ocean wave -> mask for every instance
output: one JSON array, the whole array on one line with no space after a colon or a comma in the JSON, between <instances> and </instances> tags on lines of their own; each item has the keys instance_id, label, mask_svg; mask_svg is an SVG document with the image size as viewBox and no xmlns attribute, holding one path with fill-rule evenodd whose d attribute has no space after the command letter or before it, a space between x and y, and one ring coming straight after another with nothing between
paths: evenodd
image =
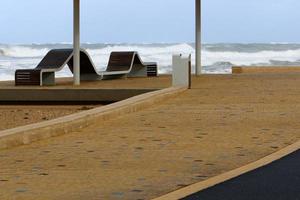
<instances>
[{"instance_id":1,"label":"ocean wave","mask_svg":"<svg viewBox=\"0 0 300 200\"><path fill-rule=\"evenodd\" d=\"M3 81L13 80L13 76L10 74L8 74L0 73L0 80Z\"/></svg>"},{"instance_id":2,"label":"ocean wave","mask_svg":"<svg viewBox=\"0 0 300 200\"><path fill-rule=\"evenodd\" d=\"M212 65L213 63L220 62L230 62L235 65L252 65L263 64L267 65L274 64L270 61L283 61L293 63L299 61L300 57L300 49L296 50L278 51L262 51L253 53L233 52L217 52L203 51L202 53L203 57L204 65Z\"/></svg>"},{"instance_id":3,"label":"ocean wave","mask_svg":"<svg viewBox=\"0 0 300 200\"><path fill-rule=\"evenodd\" d=\"M271 44L204 44L202 51L203 65L211 65L218 62L230 62L235 65L253 65L262 63L267 64L274 64L270 61L297 62L300 58L300 45L298 44L279 45ZM111 51L138 51L145 61L151 61L153 60L158 62L163 66L170 66L172 54L190 54L194 55L195 51L193 44L182 43L182 44L119 44L115 45L111 44L83 44L82 46L87 49L87 50L95 60L95 62L101 65L106 64ZM19 46L9 45L5 46L0 44L0 55L13 58L39 58L44 56L51 48L71 48L71 44L51 44L45 45L41 44Z\"/></svg>"},{"instance_id":4,"label":"ocean wave","mask_svg":"<svg viewBox=\"0 0 300 200\"><path fill-rule=\"evenodd\" d=\"M300 44L204 44L202 50L202 59L203 71L206 73L231 73L231 67L234 65L251 66L256 65L290 65L300 65ZM91 44L87 43L81 45L88 51L99 70L104 70L107 65L109 54L113 51L138 51L144 61L154 61L158 62L159 68L159 73L172 73L172 54L192 54L192 63L194 66L195 51L194 44L185 43L173 44ZM72 48L72 45L67 43L59 44L43 44L21 45L10 45L0 44L0 80L13 79L15 69L23 69L34 68L45 54L52 48ZM60 76L72 76L67 67L56 75Z\"/></svg>"},{"instance_id":5,"label":"ocean wave","mask_svg":"<svg viewBox=\"0 0 300 200\"><path fill-rule=\"evenodd\" d=\"M47 48L34 48L23 46L0 46L0 55L3 56L11 57L16 58L27 58L42 57L50 50Z\"/></svg>"}]
</instances>

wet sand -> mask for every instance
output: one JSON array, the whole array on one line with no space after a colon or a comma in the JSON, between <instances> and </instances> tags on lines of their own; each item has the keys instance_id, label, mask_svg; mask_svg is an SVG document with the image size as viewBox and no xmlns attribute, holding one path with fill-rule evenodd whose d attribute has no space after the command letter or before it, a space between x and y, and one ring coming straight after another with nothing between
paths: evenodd
<instances>
[{"instance_id":1,"label":"wet sand","mask_svg":"<svg viewBox=\"0 0 300 200\"><path fill-rule=\"evenodd\" d=\"M12 198L25 200L44 199L53 199L76 200L87 199L134 200L151 199L191 184L217 175L255 161L280 149L300 139L299 125L300 113L300 74L254 74L250 75L206 75L193 79L193 88L179 96L148 109L117 118L108 122L94 124L81 131L15 148L0 151L0 199L7 200Z\"/></svg>"},{"instance_id":2,"label":"wet sand","mask_svg":"<svg viewBox=\"0 0 300 200\"><path fill-rule=\"evenodd\" d=\"M30 124L49 120L57 118L63 116L68 115L85 110L86 110L96 107L94 106L90 106L86 105L82 106L78 105L55 105L51 106L43 105L22 105L24 106L16 105L0 105L0 131L3 130L17 127Z\"/></svg>"}]
</instances>

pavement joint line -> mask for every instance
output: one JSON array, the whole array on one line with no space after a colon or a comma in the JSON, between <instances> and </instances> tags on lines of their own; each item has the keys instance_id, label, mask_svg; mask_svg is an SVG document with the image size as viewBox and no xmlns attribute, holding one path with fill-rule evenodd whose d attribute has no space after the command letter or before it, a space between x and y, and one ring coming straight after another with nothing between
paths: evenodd
<instances>
[{"instance_id":1,"label":"pavement joint line","mask_svg":"<svg viewBox=\"0 0 300 200\"><path fill-rule=\"evenodd\" d=\"M132 113L154 106L158 103L168 99L174 97L187 90L187 87L171 87L168 88L135 96L125 100L121 101L105 106L61 117L51 120L27 125L1 131L0 132L0 149L6 149L22 145L29 144L36 141L43 140L48 138L66 134L73 131L79 131L84 128L95 122L100 123L108 120L117 118L117 117Z\"/></svg>"},{"instance_id":2,"label":"pavement joint line","mask_svg":"<svg viewBox=\"0 0 300 200\"><path fill-rule=\"evenodd\" d=\"M174 191L159 197L152 199L153 200L177 200L182 199L191 195L209 188L219 184L237 177L249 172L257 169L272 163L300 149L300 140L278 151L260 159L254 162L250 163L246 165L230 171L224 173L208 179Z\"/></svg>"}]
</instances>

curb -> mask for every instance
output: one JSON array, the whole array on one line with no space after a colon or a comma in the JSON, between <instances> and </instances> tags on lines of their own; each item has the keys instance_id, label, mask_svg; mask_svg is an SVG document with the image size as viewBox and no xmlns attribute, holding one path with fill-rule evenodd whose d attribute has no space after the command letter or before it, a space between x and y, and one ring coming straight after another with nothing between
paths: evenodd
<instances>
[{"instance_id":1,"label":"curb","mask_svg":"<svg viewBox=\"0 0 300 200\"><path fill-rule=\"evenodd\" d=\"M172 192L157 198L152 199L155 200L178 200L184 198L193 194L211 187L229 180L259 168L267 165L288 155L300 149L300 141L297 142L282 149L259 160L246 165L239 168L235 169L214 177L208 179L204 181L199 182L178 190Z\"/></svg>"},{"instance_id":2,"label":"curb","mask_svg":"<svg viewBox=\"0 0 300 200\"><path fill-rule=\"evenodd\" d=\"M139 111L150 107L160 102L176 96L188 89L184 87L172 87L156 91L147 93L140 95L118 102L105 106L58 118L44 122L37 123L19 127L2 131L0 131L0 150L14 147L53 137L66 134L71 132L80 130L94 123L101 123L108 120L116 118L116 117Z\"/></svg>"}]
</instances>

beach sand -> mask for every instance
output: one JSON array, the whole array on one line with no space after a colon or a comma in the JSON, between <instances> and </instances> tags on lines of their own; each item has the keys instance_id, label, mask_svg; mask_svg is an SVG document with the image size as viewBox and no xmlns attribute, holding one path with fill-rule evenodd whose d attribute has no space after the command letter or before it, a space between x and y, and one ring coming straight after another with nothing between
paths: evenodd
<instances>
[{"instance_id":1,"label":"beach sand","mask_svg":"<svg viewBox=\"0 0 300 200\"><path fill-rule=\"evenodd\" d=\"M90 109L94 108L96 106L82 105L84 106L76 105L55 105L51 106L43 105L22 105L24 106L16 105L0 105L0 131L3 130L17 127L30 124L49 120L57 118L63 116Z\"/></svg>"},{"instance_id":2,"label":"beach sand","mask_svg":"<svg viewBox=\"0 0 300 200\"><path fill-rule=\"evenodd\" d=\"M207 179L257 160L278 150L300 139L299 125L300 113L300 74L253 74L249 75L205 75L193 79L193 88L179 96L142 111L119 117L114 120L94 124L81 131L10 149L0 151L0 200L19 199L25 200L48 199L80 200L85 199L134 200L151 199L199 181Z\"/></svg>"}]
</instances>

